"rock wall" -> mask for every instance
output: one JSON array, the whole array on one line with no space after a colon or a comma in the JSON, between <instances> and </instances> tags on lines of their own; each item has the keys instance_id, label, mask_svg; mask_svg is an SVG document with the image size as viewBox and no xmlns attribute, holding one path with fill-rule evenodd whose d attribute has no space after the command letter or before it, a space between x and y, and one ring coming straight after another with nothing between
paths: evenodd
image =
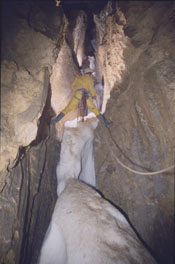
<instances>
[{"instance_id":1,"label":"rock wall","mask_svg":"<svg viewBox=\"0 0 175 264\"><path fill-rule=\"evenodd\" d=\"M2 126L1 137L2 145L1 152L3 153L2 158L0 172L4 171L7 167L12 167L15 159L17 155L19 146L27 146L36 137L38 126L38 120L41 115L47 98L48 90L49 74L57 56L64 27L63 14L61 10L46 4L40 6L36 6L31 2L24 4L20 3L13 6L9 1L3 4L2 35L2 96L1 100L3 113L1 121ZM47 19L48 11L53 19ZM3 183L4 179L3 177L0 182Z\"/></svg>"},{"instance_id":2,"label":"rock wall","mask_svg":"<svg viewBox=\"0 0 175 264\"><path fill-rule=\"evenodd\" d=\"M150 247L160 263L173 263L173 227L174 183L173 170L157 175L151 176L135 175L120 166L113 157L111 150L128 166L140 171L156 171L174 164L175 120L175 79L174 20L175 8L173 2L121 2L109 1L105 10L94 16L97 36L96 43L97 74L98 80L104 84L104 95L103 110L108 118L113 120L113 125L110 132L100 124L97 130L95 142L95 157L98 189L111 201L122 208L129 218L139 234ZM83 53L82 41L80 48L72 54L75 43L71 45L72 37L70 24L67 33L67 41L63 43L67 22L64 16L62 7L55 7L55 3L49 4L50 0L42 2L29 2L12 5L9 0L3 3L2 36L2 49L1 144L0 209L0 263L7 264L28 263L36 263L41 243L50 219L56 197L56 184L55 169L59 158L60 144L55 138L61 138L61 127L49 129L51 117L54 109L56 113L62 109L71 97L70 84L78 70L75 55ZM71 119L77 116L77 112L72 112L63 121ZM59 106L55 100L60 100ZM60 101L61 94L65 95ZM83 30L87 29L83 23ZM106 101L110 98L106 108Z\"/></svg>"},{"instance_id":3,"label":"rock wall","mask_svg":"<svg viewBox=\"0 0 175 264\"><path fill-rule=\"evenodd\" d=\"M95 19L98 43L96 50L97 66L99 79L104 81L105 95L110 98L107 104L105 115L114 122L110 132L100 124L96 130L95 151L95 159L98 187L105 197L120 207L127 215L139 234L149 246L160 263L173 263L174 219L174 169L165 173L149 176L135 174L120 166L112 154L111 150L125 164L134 170L147 172L160 170L174 164L175 142L175 53L174 45L175 35L174 29L175 23L175 5L171 2L144 2L126 1L113 4L112 12L108 4L106 11L101 12ZM101 27L101 21L106 24Z\"/></svg>"},{"instance_id":4,"label":"rock wall","mask_svg":"<svg viewBox=\"0 0 175 264\"><path fill-rule=\"evenodd\" d=\"M0 193L0 263L6 264L19 263L36 263L37 256L52 212L56 197L56 184L55 169L59 158L60 144L55 138L55 129L49 130L51 116L53 116L53 111L51 107L51 98L50 75L58 53L62 44L66 22L63 11L61 7L55 7L55 3L50 4L50 1L39 2L27 1L19 1L14 4L10 1L4 1L2 7L2 63L1 74L2 78L1 89L1 146Z\"/></svg>"}]
</instances>

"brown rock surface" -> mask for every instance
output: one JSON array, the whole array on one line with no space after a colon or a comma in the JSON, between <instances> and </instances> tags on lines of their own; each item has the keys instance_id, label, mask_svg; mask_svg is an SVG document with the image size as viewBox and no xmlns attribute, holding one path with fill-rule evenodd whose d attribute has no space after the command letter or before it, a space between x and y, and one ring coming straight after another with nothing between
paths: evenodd
<instances>
[{"instance_id":1,"label":"brown rock surface","mask_svg":"<svg viewBox=\"0 0 175 264\"><path fill-rule=\"evenodd\" d=\"M41 116L47 98L49 81L49 73L55 61L55 57L61 40L64 26L63 19L63 13L52 7L52 20L42 19L48 11L46 4L44 7L37 6L26 3L20 3L13 6L8 2L3 4L2 35L2 64L1 73L2 77L1 84L1 113L1 165L0 170L1 174L0 183L0 190L3 186L7 172L7 168L13 167L15 159L17 155L19 146L27 146L36 138L38 127L38 121ZM47 31L54 32L56 26L60 31L60 36L56 33L48 37Z\"/></svg>"},{"instance_id":2,"label":"brown rock surface","mask_svg":"<svg viewBox=\"0 0 175 264\"><path fill-rule=\"evenodd\" d=\"M98 187L103 194L114 203L123 209L140 235L151 248L161 264L173 263L172 256L174 201L174 177L173 170L158 175L150 176L136 175L121 167L113 158L111 149L119 159L130 168L141 171L153 171L162 169L174 163L175 135L175 77L174 20L175 9L173 2L117 2L120 8L116 9L116 4L113 0L100 15L96 13L97 46L96 51L98 80L104 82L104 97L103 110L108 118L114 120L110 135L101 123L97 130L95 142L95 157ZM68 42L62 42L66 22L61 8L52 7L46 3L37 5L23 4L19 1L19 5L4 6L2 53L1 140L0 211L0 263L6 264L19 263L31 264L36 262L41 242L43 238L54 206L56 190L55 167L59 159L60 143L54 139L57 133L57 138L61 139L62 123L58 124L56 132L53 127L49 133L50 118L55 110L56 115L67 104L72 95L70 85L74 77L79 72L72 55L83 54L82 42L76 54L71 53L81 36L77 33L77 42L70 45L69 41L73 41L72 34ZM73 111L65 117L64 121L77 117L77 112ZM106 101L110 95L110 99L106 108Z\"/></svg>"},{"instance_id":3,"label":"brown rock surface","mask_svg":"<svg viewBox=\"0 0 175 264\"><path fill-rule=\"evenodd\" d=\"M72 57L72 52L69 46L66 41L64 41L57 58L52 73L50 80L52 90L51 105L56 115L58 115L66 106L71 99L73 95L73 92L71 88L71 84L76 76L80 74L77 67L74 64ZM61 142L63 130L63 126L66 121L69 120L75 119L78 115L80 110L74 109L63 118L60 122L56 124L57 137Z\"/></svg>"},{"instance_id":4,"label":"brown rock surface","mask_svg":"<svg viewBox=\"0 0 175 264\"><path fill-rule=\"evenodd\" d=\"M113 120L113 125L110 130L111 134L100 124L96 132L95 155L98 187L107 198L123 209L140 235L153 251L160 263L173 263L174 189L174 170L161 174L150 176L137 175L121 167L112 156L110 148L120 160L129 167L138 171L156 171L174 164L175 138L175 58L174 39L175 41L174 24L175 9L173 2L138 2L119 2L119 8L111 15L106 17L106 28L103 41L96 49L99 76L103 76L106 96L112 90L107 106L106 113L107 118Z\"/></svg>"},{"instance_id":5,"label":"brown rock surface","mask_svg":"<svg viewBox=\"0 0 175 264\"><path fill-rule=\"evenodd\" d=\"M63 37L64 25L65 24L63 12L46 3L40 6L29 1L23 3L20 1L14 4L7 2L3 3L2 36L1 93L1 157L0 180L0 263L6 264L29 263L36 263L41 243L45 233L53 208L56 197L56 185L55 168L59 158L60 147L60 143L55 140L55 132L53 128L49 133L50 120L53 113L50 105L51 97L50 78L51 70L60 48ZM52 19L46 19L49 11Z\"/></svg>"},{"instance_id":6,"label":"brown rock surface","mask_svg":"<svg viewBox=\"0 0 175 264\"><path fill-rule=\"evenodd\" d=\"M66 36L55 63L53 68L52 73L50 80L52 92L51 105L56 115L60 113L64 109L71 99L74 93L72 89L71 90L71 85L75 77L81 74L79 68L83 57L84 47L84 43L86 27L85 20L86 17L85 12L82 11L78 12L71 12L76 17L71 19L67 27ZM56 126L57 133L57 137L61 142L62 136L64 123L68 120L72 120L80 115L80 109L74 109L65 116ZM74 25L74 28L71 26Z\"/></svg>"}]
</instances>

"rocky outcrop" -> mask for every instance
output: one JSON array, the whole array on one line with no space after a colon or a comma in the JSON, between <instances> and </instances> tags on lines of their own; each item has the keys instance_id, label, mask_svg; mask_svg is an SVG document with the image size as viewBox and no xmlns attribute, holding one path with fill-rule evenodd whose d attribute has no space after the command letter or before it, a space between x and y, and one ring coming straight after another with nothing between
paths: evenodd
<instances>
[{"instance_id":1,"label":"rocky outcrop","mask_svg":"<svg viewBox=\"0 0 175 264\"><path fill-rule=\"evenodd\" d=\"M152 264L157 264L150 254L145 249L121 212L104 199L96 191L86 184L76 179L69 178L66 182L65 188L57 200L49 227L42 248L39 264L54 263L60 263L75 264L80 263L93 264L118 264L116 263L124 264L128 263L139 264L143 264L147 263Z\"/></svg>"},{"instance_id":2,"label":"rocky outcrop","mask_svg":"<svg viewBox=\"0 0 175 264\"><path fill-rule=\"evenodd\" d=\"M125 164L134 170L147 172L160 170L174 164L175 138L175 76L174 23L175 7L172 2L134 2L120 2L113 13L103 12L102 17L98 16L97 30L99 30L100 19L105 21L106 27L103 33L103 41L99 42L96 50L99 79L104 79L105 94L110 96L105 113L107 117L113 120L113 125L110 132L101 125L96 130L96 149L95 154L97 179L98 187L108 199L123 209L140 235L149 246L160 263L173 263L173 229L174 223L173 219L174 197L174 174L173 169L162 174L146 176L132 173L119 165L110 150ZM104 20L104 14L108 14Z\"/></svg>"},{"instance_id":3,"label":"rocky outcrop","mask_svg":"<svg viewBox=\"0 0 175 264\"><path fill-rule=\"evenodd\" d=\"M17 156L19 147L25 147L31 143L36 137L38 129L38 121L42 113L46 100L48 92L49 83L49 74L47 68L40 70L40 79L35 77L27 70L23 67L18 66L14 61L4 60L2 63L2 115L1 123L2 127L1 141L2 143L1 149L1 153L2 157L1 162L1 172L8 168L12 168L15 164L15 159ZM1 188L4 181L4 176L1 180Z\"/></svg>"},{"instance_id":4,"label":"rocky outcrop","mask_svg":"<svg viewBox=\"0 0 175 264\"><path fill-rule=\"evenodd\" d=\"M59 50L60 43L63 33L64 25L63 14L60 9L56 9L55 6L51 7L45 3L44 6L34 6L31 4L20 4L13 7L7 2L3 7L3 26L2 31L3 35L2 48L2 96L1 100L2 104L2 112L1 123L2 127L1 136L1 166L0 170L1 174L1 189L5 179L6 169L13 167L15 159L17 155L19 146L27 146L36 138L38 127L38 121L41 116L46 100L48 92L49 80L49 76L51 68L54 63ZM48 8L52 15L52 19L47 19ZM60 34L54 31L56 27Z\"/></svg>"},{"instance_id":5,"label":"rocky outcrop","mask_svg":"<svg viewBox=\"0 0 175 264\"><path fill-rule=\"evenodd\" d=\"M54 153L59 153L59 144L54 140L52 135L50 138L37 143L25 152L25 155L21 156L20 160L16 166L8 175L8 181L1 193L0 202L1 206L0 219L1 224L0 231L0 256L1 263L15 264L18 263L36 263L40 248L41 243L50 220L50 216L54 207L56 199L56 185L55 168L59 158Z\"/></svg>"},{"instance_id":6,"label":"rocky outcrop","mask_svg":"<svg viewBox=\"0 0 175 264\"><path fill-rule=\"evenodd\" d=\"M50 104L51 99L50 76L52 68L63 41L64 27L66 22L63 13L62 8L57 8L46 1L44 3L36 4L32 1L15 3L14 6L11 2L7 1L3 3L2 36L2 60L1 113L1 141L0 196L0 263L8 264L19 263L36 263L38 251L50 218L56 197L56 183L55 170L59 157L60 146L59 142L55 140L55 129L49 131L50 121L53 111Z\"/></svg>"}]
</instances>

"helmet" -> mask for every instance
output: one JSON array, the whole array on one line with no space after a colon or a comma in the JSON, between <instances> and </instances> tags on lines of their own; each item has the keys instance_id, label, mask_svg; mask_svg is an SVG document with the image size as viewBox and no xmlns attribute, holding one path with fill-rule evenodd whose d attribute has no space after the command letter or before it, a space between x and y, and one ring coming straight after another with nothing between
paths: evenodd
<instances>
[{"instance_id":1,"label":"helmet","mask_svg":"<svg viewBox=\"0 0 175 264\"><path fill-rule=\"evenodd\" d=\"M86 68L84 69L83 70L84 74L89 73L93 73L95 71L90 68Z\"/></svg>"}]
</instances>

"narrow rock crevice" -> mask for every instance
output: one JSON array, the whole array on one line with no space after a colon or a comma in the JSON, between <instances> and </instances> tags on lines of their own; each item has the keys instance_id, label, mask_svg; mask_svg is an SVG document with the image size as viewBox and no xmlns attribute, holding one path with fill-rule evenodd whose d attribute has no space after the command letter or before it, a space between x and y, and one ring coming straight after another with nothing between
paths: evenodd
<instances>
[{"instance_id":1,"label":"narrow rock crevice","mask_svg":"<svg viewBox=\"0 0 175 264\"><path fill-rule=\"evenodd\" d=\"M137 175L124 169L113 158L111 148L126 165L135 169L139 166L144 171L153 171L168 167L174 163L174 126L175 122L174 65L175 52L174 47L174 22L175 6L171 1L161 3L120 1L84 1L72 3L62 0L60 8L55 6L55 2L50 0L42 2L18 3L14 7L9 1L4 5L2 39L2 137L2 165L0 201L1 205L0 219L0 261L4 264L36 264L45 234L51 218L58 195L63 191L67 178L76 178L96 187L103 196L123 211L142 240L149 247L160 264L173 263L174 219L173 211L174 183L174 170L152 176ZM96 118L90 112L82 123L79 108L68 114L54 127L50 125L51 118L59 113L67 104L73 95L71 84L75 77L80 74L80 68L84 55L88 55L91 62L90 66L97 70L94 76L95 89L98 94L97 103L98 108L113 124L109 132Z\"/></svg>"}]
</instances>

